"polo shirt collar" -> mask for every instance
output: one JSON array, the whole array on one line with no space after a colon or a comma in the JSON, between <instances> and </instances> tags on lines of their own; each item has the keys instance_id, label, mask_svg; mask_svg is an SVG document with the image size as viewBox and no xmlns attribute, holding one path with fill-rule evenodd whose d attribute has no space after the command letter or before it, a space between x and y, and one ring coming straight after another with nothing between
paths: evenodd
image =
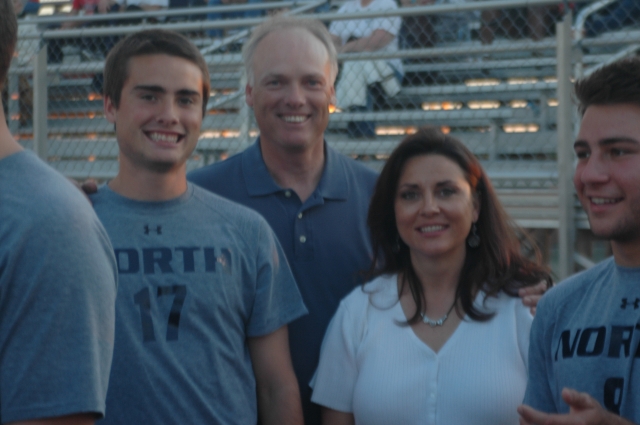
<instances>
[{"instance_id":1,"label":"polo shirt collar","mask_svg":"<svg viewBox=\"0 0 640 425\"><path fill-rule=\"evenodd\" d=\"M242 168L248 195L251 196L262 196L271 194L285 190L278 185L270 174L262 157L258 138L255 143L248 147L242 154ZM325 156L325 162L324 169L319 184L315 191L320 196L325 199L343 200L347 199L349 189L346 171L340 154L324 142Z\"/></svg>"}]
</instances>

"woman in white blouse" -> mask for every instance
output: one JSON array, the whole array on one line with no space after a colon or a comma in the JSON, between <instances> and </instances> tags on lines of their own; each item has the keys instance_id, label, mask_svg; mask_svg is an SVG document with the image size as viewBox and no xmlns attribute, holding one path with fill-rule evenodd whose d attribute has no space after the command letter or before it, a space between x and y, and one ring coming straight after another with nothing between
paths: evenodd
<instances>
[{"instance_id":1,"label":"woman in white blouse","mask_svg":"<svg viewBox=\"0 0 640 425\"><path fill-rule=\"evenodd\" d=\"M516 408L523 399L527 377L528 338L532 315L517 297L518 290L543 280L552 283L546 269L522 256L517 235L479 162L461 142L434 129L424 129L406 138L390 156L379 178L369 211L368 222L375 254L370 272L375 279L354 291L343 300L327 331L321 353L318 369L313 381L313 401L323 406L323 424L328 425L356 424L373 425L411 424L478 425L518 424Z\"/></svg>"}]
</instances>

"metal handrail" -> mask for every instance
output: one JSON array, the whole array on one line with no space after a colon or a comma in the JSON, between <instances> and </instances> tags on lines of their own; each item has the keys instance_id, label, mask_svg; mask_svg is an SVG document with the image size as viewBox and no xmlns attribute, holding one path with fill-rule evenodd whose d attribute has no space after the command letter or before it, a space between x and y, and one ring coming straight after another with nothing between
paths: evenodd
<instances>
[{"instance_id":1,"label":"metal handrail","mask_svg":"<svg viewBox=\"0 0 640 425\"><path fill-rule=\"evenodd\" d=\"M594 13L603 8L616 1L617 0L599 0L584 9L578 13L576 17L575 24L573 29L574 35L574 41L578 42L584 38L584 28L587 18Z\"/></svg>"},{"instance_id":2,"label":"metal handrail","mask_svg":"<svg viewBox=\"0 0 640 425\"><path fill-rule=\"evenodd\" d=\"M591 67L583 71L581 77L586 77L590 75L595 71L603 67L611 64L621 59L625 58L634 54L640 49L640 44L633 44L613 55L612 55L605 61Z\"/></svg>"}]
</instances>

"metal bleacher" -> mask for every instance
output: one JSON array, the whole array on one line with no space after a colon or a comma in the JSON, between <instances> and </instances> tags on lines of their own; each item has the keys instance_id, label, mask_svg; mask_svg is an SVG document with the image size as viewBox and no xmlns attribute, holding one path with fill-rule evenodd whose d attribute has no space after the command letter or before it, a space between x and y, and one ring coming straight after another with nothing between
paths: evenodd
<instances>
[{"instance_id":1,"label":"metal bleacher","mask_svg":"<svg viewBox=\"0 0 640 425\"><path fill-rule=\"evenodd\" d=\"M562 210L558 188L558 121L557 38L551 35L537 42L526 39L498 39L491 45L483 45L475 38L426 48L401 50L397 54L404 59L405 75L402 91L371 112L337 111L331 114L329 126L325 135L328 143L339 151L360 160L375 169L380 169L385 159L403 136L424 125L438 126L462 140L481 160L510 215L523 227L535 229L558 229ZM112 178L118 171L118 149L112 125L104 119L101 94L95 92L94 75L102 70L103 60L72 58L57 64L42 64L42 54L39 59L10 69L9 128L22 144L37 151L44 141L46 159L63 174L76 179L94 178L101 180ZM190 170L222 159L245 148L255 137L258 131L249 109L244 103L243 71L239 48L250 27L260 22L260 18L218 21L186 21L156 25L188 33L200 48L210 68L212 91L198 146L188 164ZM632 27L609 32L593 38L575 37L570 59L575 69L583 72L639 50L640 30ZM18 89L20 77L29 81L37 91L34 69L45 66L46 70L46 123L25 119ZM27 37L35 44L58 37L79 37L127 33L151 25L142 24L135 27L105 27L64 31L41 29ZM395 14L403 16L419 13L431 14L507 7L503 0L467 4L400 8ZM375 120L377 137L370 139L351 139L345 131L348 121ZM323 2L263 2L264 9L290 7L290 13L305 14ZM578 204L574 202L575 228L588 229L588 223ZM222 39L209 39L205 30L215 27L227 30L230 36ZM532 4L559 4L548 0L514 0L508 7L521 7ZM381 58L385 55L374 53L341 55L340 59ZM171 11L172 15L202 13L216 8L207 7ZM325 21L342 18L332 11L315 16ZM63 18L48 17L35 20L43 25ZM224 10L235 10L244 6L223 6Z\"/></svg>"}]
</instances>

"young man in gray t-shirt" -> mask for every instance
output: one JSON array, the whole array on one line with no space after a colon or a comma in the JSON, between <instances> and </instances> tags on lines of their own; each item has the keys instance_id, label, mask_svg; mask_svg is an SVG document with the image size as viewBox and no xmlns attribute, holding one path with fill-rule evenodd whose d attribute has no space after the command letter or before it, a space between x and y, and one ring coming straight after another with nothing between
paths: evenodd
<instances>
[{"instance_id":1,"label":"young man in gray t-shirt","mask_svg":"<svg viewBox=\"0 0 640 425\"><path fill-rule=\"evenodd\" d=\"M640 356L640 86L640 58L634 57L605 66L577 83L575 89L582 115L580 131L574 144L577 160L574 182L577 194L588 216L594 235L610 240L613 257L584 272L570 278L551 290L541 299L531 332L529 363L529 381L523 407L519 408L522 424L621 424L640 423L640 364L635 363Z\"/></svg>"},{"instance_id":2,"label":"young man in gray t-shirt","mask_svg":"<svg viewBox=\"0 0 640 425\"><path fill-rule=\"evenodd\" d=\"M197 424L255 424L259 414L262 424L301 424L300 395L289 355L287 323L307 313L280 245L264 219L252 211L186 182L186 161L196 146L209 92L209 76L206 63L196 47L184 37L171 31L151 30L130 35L115 46L106 59L104 108L107 119L114 124L120 150L118 175L92 195L92 202L114 245L120 281L116 311L116 339L105 423Z\"/></svg>"}]
</instances>

